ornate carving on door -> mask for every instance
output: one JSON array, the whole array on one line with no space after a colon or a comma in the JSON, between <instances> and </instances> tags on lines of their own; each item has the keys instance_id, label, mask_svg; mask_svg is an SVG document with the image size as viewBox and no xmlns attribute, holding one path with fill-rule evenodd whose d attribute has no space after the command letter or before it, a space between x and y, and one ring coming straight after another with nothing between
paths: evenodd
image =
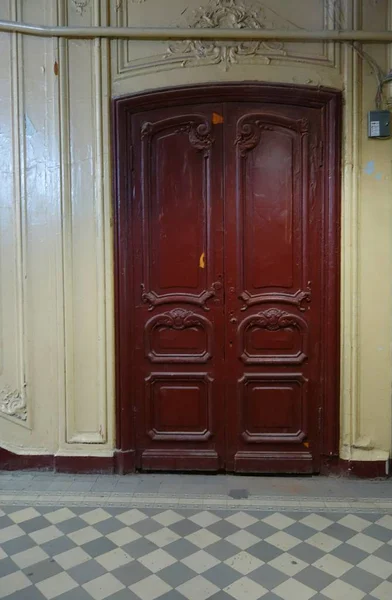
<instances>
[{"instance_id":1,"label":"ornate carving on door","mask_svg":"<svg viewBox=\"0 0 392 600\"><path fill-rule=\"evenodd\" d=\"M188 310L178 308L155 316L148 321L145 327L145 338L144 345L146 355L152 363L206 363L212 357L212 326L210 321L203 316ZM178 335L179 331L183 334Z\"/></svg>"},{"instance_id":2,"label":"ornate carving on door","mask_svg":"<svg viewBox=\"0 0 392 600\"><path fill-rule=\"evenodd\" d=\"M286 365L301 364L307 359L308 331L308 326L305 320L298 315L275 308L272 308L248 317L242 321L237 334L238 338L239 356L246 365L269 365L274 364Z\"/></svg>"}]
</instances>

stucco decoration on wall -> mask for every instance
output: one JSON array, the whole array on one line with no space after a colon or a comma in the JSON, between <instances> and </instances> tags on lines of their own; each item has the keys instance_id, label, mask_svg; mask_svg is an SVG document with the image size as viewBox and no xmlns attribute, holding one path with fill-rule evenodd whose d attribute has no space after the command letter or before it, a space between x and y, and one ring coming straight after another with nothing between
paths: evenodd
<instances>
[{"instance_id":1,"label":"stucco decoration on wall","mask_svg":"<svg viewBox=\"0 0 392 600\"><path fill-rule=\"evenodd\" d=\"M116 11L119 11L122 7L123 0L117 0L116 9ZM133 4L142 4L146 2L148 0L131 0L129 1Z\"/></svg>"},{"instance_id":2,"label":"stucco decoration on wall","mask_svg":"<svg viewBox=\"0 0 392 600\"><path fill-rule=\"evenodd\" d=\"M286 56L283 43L273 43L253 41L241 43L212 41L191 41L175 42L169 46L168 55L179 55L183 57L182 66L191 66L197 64L221 64L226 71L233 64L238 64L243 60L257 57L268 64L270 60L269 55L275 55ZM192 19L188 23L189 27L199 28L250 29L259 29L274 28L274 24L267 19L264 7L258 7L246 6L243 1L233 0L210 0L209 4L195 11Z\"/></svg>"},{"instance_id":3,"label":"stucco decoration on wall","mask_svg":"<svg viewBox=\"0 0 392 600\"><path fill-rule=\"evenodd\" d=\"M11 390L6 388L0 392L0 412L6 415L14 417L23 421L27 421L27 411L26 402L23 396L19 392L15 390Z\"/></svg>"},{"instance_id":4,"label":"stucco decoration on wall","mask_svg":"<svg viewBox=\"0 0 392 600\"><path fill-rule=\"evenodd\" d=\"M117 80L149 73L187 67L198 67L220 65L226 72L236 65L261 65L314 64L321 67L340 69L339 45L328 42L320 42L299 44L249 41L242 43L226 41L179 41L169 43L169 48L165 42L130 42L126 40L117 40L116 45L114 79ZM154 8L154 1L122 0L112 14L112 24L119 27L143 26L148 27L170 27L210 29L296 29L304 25L296 22L296 14L301 12L300 6L293 14L292 0L204 0L200 7L198 0L189 0L185 9L183 0L171 0L166 11L159 11ZM327 0L317 3L306 28L333 30L339 27L340 19L336 9L341 7L341 0Z\"/></svg>"},{"instance_id":5,"label":"stucco decoration on wall","mask_svg":"<svg viewBox=\"0 0 392 600\"><path fill-rule=\"evenodd\" d=\"M81 15L82 15L89 4L90 2L90 0L72 0L72 3L75 7L77 12Z\"/></svg>"}]
</instances>

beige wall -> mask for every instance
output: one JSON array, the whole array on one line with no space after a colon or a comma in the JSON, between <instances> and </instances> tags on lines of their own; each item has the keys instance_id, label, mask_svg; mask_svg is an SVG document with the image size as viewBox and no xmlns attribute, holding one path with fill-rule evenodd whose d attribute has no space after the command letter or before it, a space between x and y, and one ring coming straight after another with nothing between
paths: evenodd
<instances>
[{"instance_id":1,"label":"beige wall","mask_svg":"<svg viewBox=\"0 0 392 600\"><path fill-rule=\"evenodd\" d=\"M342 324L341 457L362 460L387 459L391 444L392 241L392 208L391 179L392 141L367 140L366 113L373 107L377 84L371 67L348 45L290 43L276 46L252 45L240 56L236 45L200 47L188 44L148 43L42 39L0 33L0 309L0 445L15 452L110 455L114 446L114 412L113 273L109 125L111 96L152 88L198 82L256 80L331 86L345 91L344 123L342 229ZM84 25L187 26L203 18L203 9L195 16L192 11L209 4L207 0L0 0L0 18L49 25ZM373 30L392 29L392 0L265 0L237 0L236 7L247 6L248 24L253 27L302 28L313 29L346 27ZM385 45L368 45L362 48L386 71L392 67L392 51Z\"/></svg>"}]
</instances>

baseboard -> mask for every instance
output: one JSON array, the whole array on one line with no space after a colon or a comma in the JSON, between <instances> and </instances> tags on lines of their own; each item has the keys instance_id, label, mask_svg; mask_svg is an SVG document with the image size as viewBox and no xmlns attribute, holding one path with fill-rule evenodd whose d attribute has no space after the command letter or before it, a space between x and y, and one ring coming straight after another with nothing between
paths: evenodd
<instances>
[{"instance_id":1,"label":"baseboard","mask_svg":"<svg viewBox=\"0 0 392 600\"><path fill-rule=\"evenodd\" d=\"M94 473L109 474L116 473L124 475L135 471L135 451L115 451L113 456L96 456L31 454L19 454L11 452L0 447L0 470L8 471L29 470L41 470L68 473ZM369 479L384 479L389 477L391 472L391 461L362 461L356 460L352 461L340 459L339 457L323 457L320 470L320 475L329 475ZM210 470L212 466L209 462L205 464L205 470ZM176 468L183 466L176 463ZM174 466L168 464L167 469ZM148 464L146 468L153 466ZM295 474L293 469L292 474Z\"/></svg>"},{"instance_id":2,"label":"baseboard","mask_svg":"<svg viewBox=\"0 0 392 600\"><path fill-rule=\"evenodd\" d=\"M189 450L185 449L178 450L174 449L145 449L141 456L141 462L143 470L150 471L163 471L171 472L175 471L186 472L215 472L219 471L220 467L219 457L216 451L211 449L197 450L193 449Z\"/></svg>"},{"instance_id":3,"label":"baseboard","mask_svg":"<svg viewBox=\"0 0 392 600\"><path fill-rule=\"evenodd\" d=\"M240 451L235 454L234 459L235 471L239 473L261 474L279 474L284 463L286 470L285 474L312 474L314 471L312 460L312 455L308 452L282 452L276 453L260 450L258 451Z\"/></svg>"},{"instance_id":4,"label":"baseboard","mask_svg":"<svg viewBox=\"0 0 392 600\"><path fill-rule=\"evenodd\" d=\"M117 450L114 455L114 461L115 471L117 474L124 475L129 474L135 472L136 468L136 454L134 450L127 451L123 451Z\"/></svg>"},{"instance_id":5,"label":"baseboard","mask_svg":"<svg viewBox=\"0 0 392 600\"><path fill-rule=\"evenodd\" d=\"M111 474L115 473L115 460L114 456L72 456L54 456L53 470L57 472L68 473L88 473Z\"/></svg>"},{"instance_id":6,"label":"baseboard","mask_svg":"<svg viewBox=\"0 0 392 600\"><path fill-rule=\"evenodd\" d=\"M385 479L391 476L391 461L377 460L370 461L352 460L354 461L344 460L338 457L325 457L322 462L320 474L325 475L333 475L337 476L370 479Z\"/></svg>"},{"instance_id":7,"label":"baseboard","mask_svg":"<svg viewBox=\"0 0 392 600\"><path fill-rule=\"evenodd\" d=\"M53 455L39 454L17 454L0 447L0 469L5 471L28 470L53 470L53 462L54 458Z\"/></svg>"},{"instance_id":8,"label":"baseboard","mask_svg":"<svg viewBox=\"0 0 392 600\"><path fill-rule=\"evenodd\" d=\"M67 473L104 473L109 474L115 472L115 456L84 456L76 455L72 456L66 455L61 456L40 454L17 454L4 449L0 447L0 470L10 471L25 470L38 470L53 471Z\"/></svg>"}]
</instances>

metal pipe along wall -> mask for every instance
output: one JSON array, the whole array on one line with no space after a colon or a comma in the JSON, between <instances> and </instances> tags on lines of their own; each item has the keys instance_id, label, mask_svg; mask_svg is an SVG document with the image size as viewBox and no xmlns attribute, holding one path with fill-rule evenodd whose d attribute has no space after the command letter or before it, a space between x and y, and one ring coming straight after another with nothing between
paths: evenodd
<instances>
[{"instance_id":1,"label":"metal pipe along wall","mask_svg":"<svg viewBox=\"0 0 392 600\"><path fill-rule=\"evenodd\" d=\"M9 21L0 20L0 32L20 33L27 35L43 37L74 38L80 39L107 38L151 41L162 40L210 40L233 41L283 41L306 42L323 41L388 43L392 43L392 31L375 32L347 30L343 31L321 30L323 31L250 29L222 29L212 28L208 29L188 28L143 28L121 27L56 27L40 26Z\"/></svg>"}]
</instances>

